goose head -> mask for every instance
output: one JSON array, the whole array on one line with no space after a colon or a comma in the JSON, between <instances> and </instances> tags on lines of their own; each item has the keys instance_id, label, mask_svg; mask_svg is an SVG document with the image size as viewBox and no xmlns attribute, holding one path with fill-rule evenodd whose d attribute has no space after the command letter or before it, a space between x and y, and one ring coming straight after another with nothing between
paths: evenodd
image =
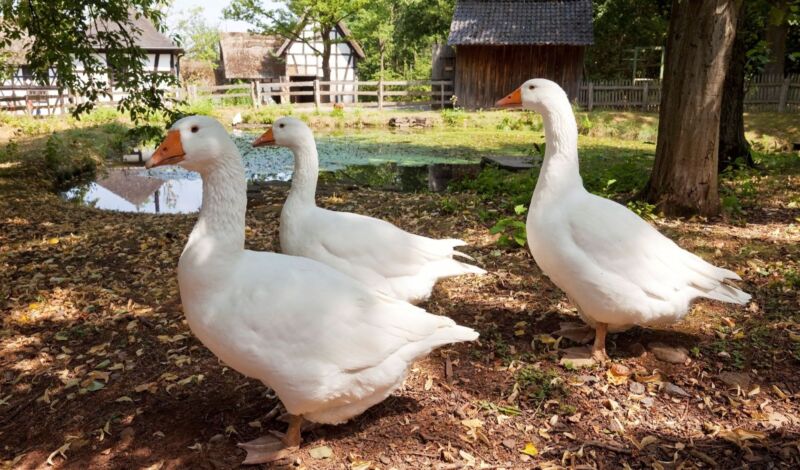
<instances>
[{"instance_id":1,"label":"goose head","mask_svg":"<svg viewBox=\"0 0 800 470\"><path fill-rule=\"evenodd\" d=\"M272 146L279 146L293 148L306 145L310 142L313 146L314 139L313 134L309 127L301 120L291 117L282 117L274 122L274 125L252 143L253 147Z\"/></svg>"},{"instance_id":2,"label":"goose head","mask_svg":"<svg viewBox=\"0 0 800 470\"><path fill-rule=\"evenodd\" d=\"M545 79L537 78L539 79L531 79L525 82L518 88L505 97L496 102L496 106L505 108L517 106L521 105L523 109L530 109L540 113L552 109L565 102L569 103L568 97L562 88L555 82Z\"/></svg>"},{"instance_id":3,"label":"goose head","mask_svg":"<svg viewBox=\"0 0 800 470\"><path fill-rule=\"evenodd\" d=\"M205 116L189 116L176 121L169 130L165 139L146 163L146 169L164 165L177 165L189 170L204 174L227 158L236 158L238 154L225 128L215 119Z\"/></svg>"}]
</instances>

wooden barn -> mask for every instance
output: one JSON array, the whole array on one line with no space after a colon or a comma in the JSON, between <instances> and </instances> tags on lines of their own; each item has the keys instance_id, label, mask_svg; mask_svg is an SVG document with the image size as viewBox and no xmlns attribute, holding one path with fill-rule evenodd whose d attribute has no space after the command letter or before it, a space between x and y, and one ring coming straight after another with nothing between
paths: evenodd
<instances>
[{"instance_id":1,"label":"wooden barn","mask_svg":"<svg viewBox=\"0 0 800 470\"><path fill-rule=\"evenodd\" d=\"M286 40L272 36L267 36L248 33L221 33L220 42L222 80L226 82L249 81L275 82L286 81L307 82L323 78L322 58L316 51L322 51L322 41L314 36L314 28L308 24L300 34L308 41ZM357 81L357 61L364 58L364 52L342 21L337 26L331 33L331 39L337 42L332 47L330 61L332 81ZM352 85L346 84L332 85L332 90L352 91ZM352 102L353 95L343 95L334 97L337 102ZM303 101L313 101L313 96L294 96L292 100Z\"/></svg>"},{"instance_id":2,"label":"wooden barn","mask_svg":"<svg viewBox=\"0 0 800 470\"><path fill-rule=\"evenodd\" d=\"M491 108L500 99L529 78L547 78L559 83L572 98L576 97L582 76L585 48L593 43L592 0L458 0L452 21L448 45L455 47L455 93L458 105L467 108Z\"/></svg>"}]
</instances>

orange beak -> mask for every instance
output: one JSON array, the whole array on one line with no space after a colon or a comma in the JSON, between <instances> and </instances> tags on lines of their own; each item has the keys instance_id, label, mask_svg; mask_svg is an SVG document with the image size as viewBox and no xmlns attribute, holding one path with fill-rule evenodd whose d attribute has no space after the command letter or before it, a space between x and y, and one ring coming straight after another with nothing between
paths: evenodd
<instances>
[{"instance_id":1,"label":"orange beak","mask_svg":"<svg viewBox=\"0 0 800 470\"><path fill-rule=\"evenodd\" d=\"M515 90L507 96L496 102L496 106L501 107L509 107L518 105L522 105L521 87Z\"/></svg>"},{"instance_id":2,"label":"orange beak","mask_svg":"<svg viewBox=\"0 0 800 470\"><path fill-rule=\"evenodd\" d=\"M180 161L184 160L185 153L182 147L180 131L173 130L168 132L167 136L144 166L148 169L159 166L179 163Z\"/></svg>"},{"instance_id":3,"label":"orange beak","mask_svg":"<svg viewBox=\"0 0 800 470\"><path fill-rule=\"evenodd\" d=\"M255 147L270 146L277 145L273 135L273 129L269 128L268 130L254 141L252 142L252 146Z\"/></svg>"}]
</instances>

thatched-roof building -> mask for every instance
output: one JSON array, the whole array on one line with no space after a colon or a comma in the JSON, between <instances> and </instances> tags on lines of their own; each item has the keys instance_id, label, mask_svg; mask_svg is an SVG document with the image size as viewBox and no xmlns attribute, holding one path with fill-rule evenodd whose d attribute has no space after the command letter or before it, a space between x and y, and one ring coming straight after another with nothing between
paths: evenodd
<instances>
[{"instance_id":1,"label":"thatched-roof building","mask_svg":"<svg viewBox=\"0 0 800 470\"><path fill-rule=\"evenodd\" d=\"M456 48L455 73L455 93L458 98L458 105L469 108L491 108L496 101L528 79L539 77L551 79L562 85L571 97L576 97L582 76L585 47L593 43L592 6L591 0L458 0L453 17L448 44Z\"/></svg>"},{"instance_id":2,"label":"thatched-roof building","mask_svg":"<svg viewBox=\"0 0 800 470\"><path fill-rule=\"evenodd\" d=\"M307 24L300 33L305 41L292 40L249 33L220 33L221 75L225 82L239 81L244 80L266 82L293 81L305 82L323 78L322 58L314 49L322 51L322 41L314 37L314 28ZM356 62L365 57L362 49L343 22L339 23L331 33L331 39L336 42L332 48L330 60L332 81L352 81L357 79ZM337 97L337 101L349 102L352 98L350 94ZM313 100L313 96L296 96L296 100ZM334 89L346 90L351 85L335 85Z\"/></svg>"},{"instance_id":3,"label":"thatched-roof building","mask_svg":"<svg viewBox=\"0 0 800 470\"><path fill-rule=\"evenodd\" d=\"M7 57L6 63L14 66L11 75L3 81L0 91L0 108L20 112L32 112L36 114L51 114L63 111L65 98L59 96L56 90L47 88L57 86L58 80L54 70L50 71L49 82L44 89L36 89L40 84L34 83L31 69L28 65L26 56L34 41L34 37L24 37L13 41L4 51ZM155 73L169 73L179 77L179 61L182 51L171 39L163 34L144 16L130 18L135 32L136 44L146 52L146 61L143 65L145 70ZM100 21L96 26L102 30L117 31L119 26L114 23ZM102 61L105 57L104 45L97 44L95 49ZM113 86L113 77L106 77L107 81ZM88 41L94 41L94 36L90 31ZM83 73L82 66L78 64L77 73ZM101 102L109 99L106 97L100 97Z\"/></svg>"}]
</instances>

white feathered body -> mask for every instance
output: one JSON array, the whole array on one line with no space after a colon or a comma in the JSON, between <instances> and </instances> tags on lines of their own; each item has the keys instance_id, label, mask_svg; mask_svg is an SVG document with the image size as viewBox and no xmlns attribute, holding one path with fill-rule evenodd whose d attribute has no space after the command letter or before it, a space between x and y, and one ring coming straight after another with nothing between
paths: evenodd
<instances>
[{"instance_id":1,"label":"white feathered body","mask_svg":"<svg viewBox=\"0 0 800 470\"><path fill-rule=\"evenodd\" d=\"M310 258L326 264L360 281L366 285L393 297L415 303L428 298L438 279L466 274L484 274L485 270L457 260L453 256L465 256L453 248L465 245L464 241L452 239L433 239L409 233L386 221L352 213L331 211L314 205L296 204L289 200L285 205L281 214L280 229L281 248L284 253Z\"/></svg>"},{"instance_id":2,"label":"white feathered body","mask_svg":"<svg viewBox=\"0 0 800 470\"><path fill-rule=\"evenodd\" d=\"M634 325L655 325L676 322L686 315L693 299L701 297L740 304L748 302L751 296L725 282L740 279L736 273L714 266L680 247L624 206L586 191L579 174L576 123L566 94L552 82L537 80L538 85L548 89L540 104L533 107L543 115L547 143L545 156L532 199L526 225L529 246L534 259L545 274L574 302L585 321L594 327L596 323L607 323L611 331L618 331ZM523 86L523 104L527 90Z\"/></svg>"},{"instance_id":3,"label":"white feathered body","mask_svg":"<svg viewBox=\"0 0 800 470\"><path fill-rule=\"evenodd\" d=\"M478 334L469 328L458 326L449 318L433 315L409 304L369 291L358 283L327 266L312 260L270 253L244 251L236 258L199 260L188 250L179 264L179 281L184 310L191 330L207 347L227 365L245 375L259 380L275 391L289 412L319 423L337 424L345 421L383 400L402 384L410 363L439 346L453 342L475 340Z\"/></svg>"},{"instance_id":4,"label":"white feathered body","mask_svg":"<svg viewBox=\"0 0 800 470\"><path fill-rule=\"evenodd\" d=\"M693 299L703 297L744 304L750 296L722 282L726 279L740 279L734 272L713 266L695 255L684 250L624 206L589 193L581 186L558 196L558 210L548 210L547 198L532 203L527 222L528 243L535 260L545 274L574 301L587 323L593 325L597 322L608 323L614 331L633 325L655 325L676 322L685 316Z\"/></svg>"},{"instance_id":5,"label":"white feathered body","mask_svg":"<svg viewBox=\"0 0 800 470\"><path fill-rule=\"evenodd\" d=\"M437 240L409 233L386 221L353 213L332 211L316 207L315 196L318 174L318 156L313 134L302 122L291 118L281 118L282 123L293 127L297 134L290 142L295 161L291 190L281 213L280 230L281 249L283 253L310 258L326 264L348 275L370 287L398 299L416 303L426 300L438 279L467 274L485 274L484 270L453 258L472 258L453 249L466 244L462 240L448 239ZM273 127L277 139L283 129Z\"/></svg>"}]
</instances>

